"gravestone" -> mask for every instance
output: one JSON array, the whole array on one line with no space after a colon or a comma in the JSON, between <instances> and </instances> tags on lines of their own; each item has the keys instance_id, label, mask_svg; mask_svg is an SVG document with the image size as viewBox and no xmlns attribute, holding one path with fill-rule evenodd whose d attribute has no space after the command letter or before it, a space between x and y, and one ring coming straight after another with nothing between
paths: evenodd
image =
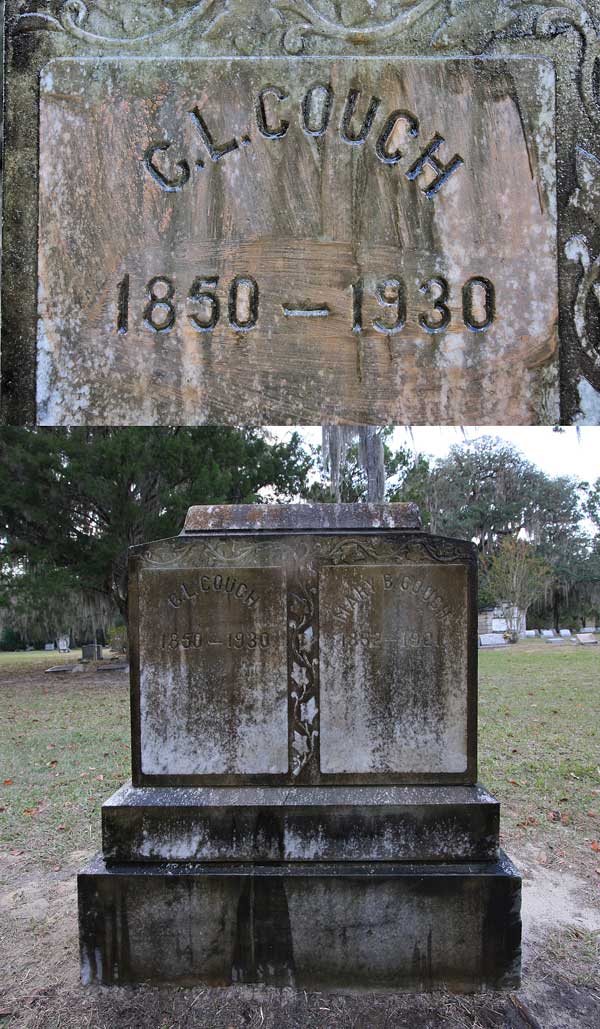
<instances>
[{"instance_id":1,"label":"gravestone","mask_svg":"<svg viewBox=\"0 0 600 1029\"><path fill-rule=\"evenodd\" d=\"M88 661L103 660L103 654L101 645L92 643L93 644L84 644L82 647L82 660Z\"/></svg>"},{"instance_id":2,"label":"gravestone","mask_svg":"<svg viewBox=\"0 0 600 1029\"><path fill-rule=\"evenodd\" d=\"M594 71L600 45L598 21L579 0L555 4L405 0L401 3L315 0L181 0L170 6L143 0L6 0L6 101L3 305L3 396L6 421L47 424L549 424L600 420L600 355L595 324L600 259L594 227L600 222L600 109Z\"/></svg>"},{"instance_id":3,"label":"gravestone","mask_svg":"<svg viewBox=\"0 0 600 1029\"><path fill-rule=\"evenodd\" d=\"M598 645L598 640L594 638L591 634L583 632L576 635L576 640L579 645L589 646L590 645Z\"/></svg>"},{"instance_id":4,"label":"gravestone","mask_svg":"<svg viewBox=\"0 0 600 1029\"><path fill-rule=\"evenodd\" d=\"M531 630L525 630L524 634L525 638L535 638L539 636L540 635L539 630L533 629Z\"/></svg>"},{"instance_id":5,"label":"gravestone","mask_svg":"<svg viewBox=\"0 0 600 1029\"><path fill-rule=\"evenodd\" d=\"M560 629L559 635L563 638L570 638L572 637L572 633L570 629Z\"/></svg>"},{"instance_id":6,"label":"gravestone","mask_svg":"<svg viewBox=\"0 0 600 1029\"><path fill-rule=\"evenodd\" d=\"M482 648L491 647L501 647L509 645L508 641L502 633L484 633L480 635L480 645Z\"/></svg>"},{"instance_id":7,"label":"gravestone","mask_svg":"<svg viewBox=\"0 0 600 1029\"><path fill-rule=\"evenodd\" d=\"M477 781L477 554L473 544L423 533L417 508L410 505L327 505L191 508L181 537L132 548L130 563L130 647L132 691L132 780L103 805L103 853L78 876L82 975L85 983L255 983L321 988L474 990L514 986L520 979L520 877L499 847L499 805Z\"/></svg>"},{"instance_id":8,"label":"gravestone","mask_svg":"<svg viewBox=\"0 0 600 1029\"><path fill-rule=\"evenodd\" d=\"M552 639L557 637L556 631L553 629L541 629L541 636L545 639Z\"/></svg>"}]
</instances>

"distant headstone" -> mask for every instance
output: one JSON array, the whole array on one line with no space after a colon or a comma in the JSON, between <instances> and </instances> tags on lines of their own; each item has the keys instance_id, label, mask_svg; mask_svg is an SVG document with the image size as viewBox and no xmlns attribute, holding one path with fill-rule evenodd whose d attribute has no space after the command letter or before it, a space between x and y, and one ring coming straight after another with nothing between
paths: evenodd
<instances>
[{"instance_id":1,"label":"distant headstone","mask_svg":"<svg viewBox=\"0 0 600 1029\"><path fill-rule=\"evenodd\" d=\"M67 634L67 636L60 636L58 639L58 651L62 653L68 653L70 650L70 638Z\"/></svg>"},{"instance_id":2,"label":"distant headstone","mask_svg":"<svg viewBox=\"0 0 600 1029\"><path fill-rule=\"evenodd\" d=\"M541 636L546 639L556 638L557 635L554 629L541 629Z\"/></svg>"},{"instance_id":3,"label":"distant headstone","mask_svg":"<svg viewBox=\"0 0 600 1029\"><path fill-rule=\"evenodd\" d=\"M572 633L570 629L561 629L560 632L560 636L564 638L570 638L572 637Z\"/></svg>"},{"instance_id":4,"label":"distant headstone","mask_svg":"<svg viewBox=\"0 0 600 1029\"><path fill-rule=\"evenodd\" d=\"M482 648L491 647L500 647L509 645L503 634L495 633L486 633L480 635L480 645Z\"/></svg>"},{"instance_id":5,"label":"distant headstone","mask_svg":"<svg viewBox=\"0 0 600 1029\"><path fill-rule=\"evenodd\" d=\"M44 646L44 650L47 652L51 652L55 651L56 647L55 648L55 643L51 642L53 643L46 643Z\"/></svg>"},{"instance_id":6,"label":"distant headstone","mask_svg":"<svg viewBox=\"0 0 600 1029\"><path fill-rule=\"evenodd\" d=\"M498 805L476 782L477 551L471 543L425 534L414 505L191 508L181 537L132 548L130 563L130 619L133 755L133 780L103 806L103 854L79 875L82 969L85 982L241 982L321 988L477 989L518 982L520 876L498 848Z\"/></svg>"},{"instance_id":7,"label":"distant headstone","mask_svg":"<svg viewBox=\"0 0 600 1029\"><path fill-rule=\"evenodd\" d=\"M587 633L580 633L575 636L577 642L579 645L590 646L590 645L594 646L598 645L599 641L597 639L593 638L591 634Z\"/></svg>"},{"instance_id":8,"label":"distant headstone","mask_svg":"<svg viewBox=\"0 0 600 1029\"><path fill-rule=\"evenodd\" d=\"M524 634L525 638L537 638L539 635L539 630L533 629L529 630L525 630Z\"/></svg>"},{"instance_id":9,"label":"distant headstone","mask_svg":"<svg viewBox=\"0 0 600 1029\"><path fill-rule=\"evenodd\" d=\"M102 646L98 644L87 644L82 646L82 658L84 661L103 660Z\"/></svg>"}]
</instances>

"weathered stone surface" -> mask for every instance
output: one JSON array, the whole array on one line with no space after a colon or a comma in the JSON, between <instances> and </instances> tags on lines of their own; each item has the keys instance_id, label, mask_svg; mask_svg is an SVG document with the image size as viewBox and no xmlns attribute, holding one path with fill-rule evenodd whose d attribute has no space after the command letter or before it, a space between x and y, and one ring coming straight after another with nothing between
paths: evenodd
<instances>
[{"instance_id":1,"label":"weathered stone surface","mask_svg":"<svg viewBox=\"0 0 600 1029\"><path fill-rule=\"evenodd\" d=\"M141 224L156 214L151 201L140 213L140 191L129 192L122 175L113 193L106 193L114 165L117 171L127 155L115 145L123 142L123 121L133 124L137 112L123 112L128 90L97 103L92 93L75 109L74 95L42 99L63 108L56 122L60 135L67 117L90 124L104 103L109 118L98 124L99 164L91 170L81 161L82 145L90 134L78 131L65 144L72 157L59 186L71 191L71 205L62 196L60 205L79 209L92 247L101 221L109 219L114 241L99 245L88 289L77 286L77 272L90 271L86 262L73 269L64 285L57 272L51 283L60 290L58 296L38 295L39 167L45 175L48 161L40 160L40 138L46 155L60 136L40 135L40 75L55 58L69 58L76 70L86 58L101 80L103 62L117 67L127 81L135 56L147 59L137 74L148 81L147 69L168 64L167 88L147 123L161 131L145 145L173 144L153 157L160 172L175 179L186 169L176 166L186 159L190 166L189 195L200 181L217 180L210 204L197 220L212 219L216 230L204 239L221 248L237 225L228 223L220 234L219 213L227 199L227 168L256 166L258 121L252 116L250 96L243 95L239 110L252 126L251 143L213 163L198 133L196 152L170 134L172 119L160 120L177 93L177 70L185 60L272 62L284 77L268 84L283 89L293 82L298 60L327 69L342 58L373 67L373 93L360 95L351 128L358 132L372 95L382 100L365 146L341 145L342 100L338 94L326 136L306 139L300 127L298 95L279 101L275 93L266 96L267 128L280 128L282 117L291 123L285 137L260 140L274 167L281 164L282 176L258 183L249 175L238 195L249 197L247 210L262 217L270 198L284 232L320 171L319 151L340 154L335 175L324 176L323 199L339 211L336 221L343 230L351 213L365 196L361 211L362 221L382 224L387 239L396 223L426 236L433 212L442 210L445 192L470 173L465 164L454 173L432 201L393 205L381 184L392 181L400 184L402 196L417 196L426 179L406 180L407 163L383 167L372 151L390 109L376 77L384 63L390 81L401 58L418 58L412 65L426 82L413 111L420 119L420 136L399 140L407 157L438 133L445 139L436 156L446 164L455 153L466 159L456 139L469 129L472 148L483 150L489 141L489 164L509 165L507 175L475 182L465 209L483 211L482 227L498 212L506 225L509 207L518 211L520 226L508 263L522 270L523 281L514 296L525 294L541 266L539 239L520 246L523 205L532 198L544 164L552 165L550 137L556 124L558 233L556 234L556 264L539 295L540 319L550 318L555 296L547 304L558 271L561 411L557 412L557 360L544 363L536 343L530 353L520 337L531 337L533 321L519 298L514 339L499 350L489 347L495 330L472 335L470 363L460 365L465 350L456 344L464 333L454 331L422 345L415 334L414 294L409 297L406 333L374 339L372 323L378 315L390 326L395 315L394 306L381 308L367 278L363 306L363 348L356 346L356 373L349 364L353 343L345 338L340 359L324 368L325 379L336 369L331 418L341 417L349 392L338 389L343 380L363 404L359 392L359 360L366 397L377 374L383 384L371 421L388 420L380 410L387 399L399 411L407 388L430 375L434 391L422 390L416 403L426 412L437 406L441 410L434 423L453 417L461 424L522 420L553 424L557 421L596 424L600 421L600 347L596 330L600 257L596 229L600 223L598 194L600 107L593 68L600 51L597 0L569 0L569 3L536 5L531 0L510 3L448 3L447 0L402 0L402 3L331 3L329 0L179 0L170 6L148 0L6 0L5 120L3 205L2 413L7 422L32 423L37 416L36 389L49 405L41 414L47 421L73 407L83 421L95 406L110 408L110 401L101 401L99 379L108 379L112 401L120 399L129 414L137 402L154 418L180 405L184 393L191 419L207 417L199 402L205 384L197 379L206 357L225 351L225 369L244 376L243 355L252 350L251 334L209 347L194 336L189 352L170 351L169 336L150 344L157 356L152 366L146 341L138 362L154 386L140 401L136 358L121 337L115 348L85 336L81 353L67 354L67 366L57 368L64 388L71 374L69 359L77 360L69 395L63 405L51 403L53 382L44 380L54 355L37 365L38 301L51 329L56 307L75 303L74 331L78 333L77 302L92 324L112 318L117 284L112 273L127 250L126 238L150 245ZM298 322L294 334L305 342L315 337L295 389L288 389L297 409L285 409L285 416L306 424L324 386L314 374L319 354L332 351L339 323L338 294L333 288L331 316ZM311 301L313 285L331 284L334 271L361 268L367 258L373 278L381 270L366 247L350 255L343 232L296 238L327 245L337 257L324 267L314 260L304 270L298 261L292 281L307 284L301 300ZM236 84L233 76L216 100L200 91L193 97L218 146L246 133L231 121L224 136L216 136L221 104L230 103ZM452 95L451 67L472 68L486 95L482 106L477 85L471 117L462 110L463 98ZM137 332L146 298L135 292L150 253L136 253L130 281L130 333ZM262 402L254 388L236 401L216 390L212 403L221 422L220 400L234 410L233 421L248 421L247 414ZM166 251L173 235L186 238L181 194L166 194L166 204L175 207L170 227L163 218L157 231L164 233ZM534 70L515 76L512 68L543 69L542 57L556 74L556 111L548 105L549 89L537 90ZM159 377L164 365L181 360L194 370L189 381L169 383ZM274 408L290 384L266 380L263 406ZM485 260L477 227L462 249L457 268L469 255ZM316 156L306 161L307 175L289 175L297 138L302 152ZM177 280L177 302L185 317L200 306L186 301L191 282ZM220 281L221 331L227 325L229 280ZM445 364L426 361L415 367L414 357L419 346L427 355L433 350ZM454 292L452 330L460 329L461 297ZM346 167L356 167L355 190L348 195ZM435 267L456 291L451 266ZM261 331L273 298L263 297ZM507 364L495 374L493 360L507 353ZM129 153L140 147L138 136L125 139ZM68 267L67 236L58 267ZM445 234L459 242L467 225L462 216L460 232ZM517 98L523 127L505 88ZM202 173L193 164L199 155L207 165ZM399 276L399 267L383 269L387 277ZM257 256L256 239L242 241ZM123 364L134 368L128 381L123 378ZM359 173L376 163L369 179ZM198 236L195 257L205 254ZM100 178L100 165L110 165L106 177ZM300 212L311 220L311 203ZM256 374L264 378L264 368L256 361ZM461 381L469 384L457 401ZM427 309L427 296L415 298ZM193 266L194 279L205 270ZM384 243L376 254L386 259ZM511 134L510 147L505 147L507 130ZM133 389L131 403L122 396ZM104 259L105 277L97 271Z\"/></svg>"},{"instance_id":2,"label":"weathered stone surface","mask_svg":"<svg viewBox=\"0 0 600 1029\"><path fill-rule=\"evenodd\" d=\"M520 970L520 876L503 854L497 864L345 865L321 863L272 866L217 865L134 865L107 869L99 858L78 876L83 982L118 985L138 982L225 985L236 982L294 986L307 989L368 989L473 991L518 987Z\"/></svg>"},{"instance_id":3,"label":"weathered stone surface","mask_svg":"<svg viewBox=\"0 0 600 1029\"><path fill-rule=\"evenodd\" d=\"M436 782L471 784L476 782L476 553L473 544L385 526L394 518L367 507L351 528L294 532L284 512L266 517L266 525L281 519L281 531L236 532L206 531L132 549L130 589L130 632L132 646L134 785L180 785L394 783ZM306 521L328 526L328 515L317 506Z\"/></svg>"},{"instance_id":4,"label":"weathered stone surface","mask_svg":"<svg viewBox=\"0 0 600 1029\"><path fill-rule=\"evenodd\" d=\"M418 506L414 503L387 503L383 504L361 503L344 503L326 504L305 503L278 505L211 505L192 507L188 510L182 535L211 532L260 531L288 530L293 531L311 530L390 529L422 529L422 520Z\"/></svg>"},{"instance_id":5,"label":"weathered stone surface","mask_svg":"<svg viewBox=\"0 0 600 1029\"><path fill-rule=\"evenodd\" d=\"M154 862L209 862L232 861L260 862L301 861L495 861L498 854L499 804L483 787L299 787L295 789L250 787L178 788L137 788L125 785L104 804L102 810L104 859L110 864Z\"/></svg>"},{"instance_id":6,"label":"weathered stone surface","mask_svg":"<svg viewBox=\"0 0 600 1029\"><path fill-rule=\"evenodd\" d=\"M432 568L406 561L401 564L324 567L319 574L321 727L321 771L327 773L435 772L461 774L467 772L468 647L467 643L468 571L467 564Z\"/></svg>"},{"instance_id":7,"label":"weathered stone surface","mask_svg":"<svg viewBox=\"0 0 600 1029\"><path fill-rule=\"evenodd\" d=\"M138 580L140 675L141 765L144 775L286 774L288 768L287 595L284 568L240 566L215 566L192 570L142 571Z\"/></svg>"},{"instance_id":8,"label":"weathered stone surface","mask_svg":"<svg viewBox=\"0 0 600 1029\"><path fill-rule=\"evenodd\" d=\"M554 73L550 62L533 59L412 60L387 58L339 59L91 60L52 62L41 76L38 371L38 420L43 424L138 424L371 422L517 424L558 416Z\"/></svg>"}]
</instances>

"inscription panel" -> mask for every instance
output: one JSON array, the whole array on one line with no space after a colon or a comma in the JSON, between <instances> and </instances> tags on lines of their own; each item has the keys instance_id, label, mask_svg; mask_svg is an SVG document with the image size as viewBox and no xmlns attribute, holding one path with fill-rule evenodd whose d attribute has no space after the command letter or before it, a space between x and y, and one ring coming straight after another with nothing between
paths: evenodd
<instances>
[{"instance_id":1,"label":"inscription panel","mask_svg":"<svg viewBox=\"0 0 600 1029\"><path fill-rule=\"evenodd\" d=\"M41 77L38 354L37 387L38 420L44 424L260 423L321 421L508 424L538 421L541 407L556 421L557 299L554 143L554 78L551 64L541 59L222 59L214 60L71 60L51 62Z\"/></svg>"},{"instance_id":2,"label":"inscription panel","mask_svg":"<svg viewBox=\"0 0 600 1029\"><path fill-rule=\"evenodd\" d=\"M212 567L141 573L139 586L141 771L146 775L202 775L279 774L288 772L288 707L285 573L280 569L268 568L256 569Z\"/></svg>"},{"instance_id":3,"label":"inscription panel","mask_svg":"<svg viewBox=\"0 0 600 1029\"><path fill-rule=\"evenodd\" d=\"M464 773L467 768L467 661L467 571L463 565L434 566L408 563L394 566L370 565L325 568L320 572L321 648L321 771L325 773Z\"/></svg>"}]
</instances>

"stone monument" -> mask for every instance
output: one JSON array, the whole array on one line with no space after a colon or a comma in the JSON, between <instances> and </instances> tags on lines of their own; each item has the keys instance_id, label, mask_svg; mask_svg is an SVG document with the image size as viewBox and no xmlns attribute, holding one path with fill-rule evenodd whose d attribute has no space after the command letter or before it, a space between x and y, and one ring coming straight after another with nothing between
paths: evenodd
<instances>
[{"instance_id":1,"label":"stone monument","mask_svg":"<svg viewBox=\"0 0 600 1029\"><path fill-rule=\"evenodd\" d=\"M600 354L597 329L600 204L600 106L596 83L600 43L599 0L396 0L181 0L170 6L143 0L6 0L6 103L3 296L3 400L6 421L45 424L514 424L597 423L600 418Z\"/></svg>"},{"instance_id":2,"label":"stone monument","mask_svg":"<svg viewBox=\"0 0 600 1029\"><path fill-rule=\"evenodd\" d=\"M469 991L517 986L520 973L520 877L499 847L499 805L477 781L477 554L472 543L425 534L414 504L192 507L180 537L132 548L130 563L130 619L133 779L102 806L103 854L78 876L82 975L85 983L257 983L300 987Z\"/></svg>"}]
</instances>

